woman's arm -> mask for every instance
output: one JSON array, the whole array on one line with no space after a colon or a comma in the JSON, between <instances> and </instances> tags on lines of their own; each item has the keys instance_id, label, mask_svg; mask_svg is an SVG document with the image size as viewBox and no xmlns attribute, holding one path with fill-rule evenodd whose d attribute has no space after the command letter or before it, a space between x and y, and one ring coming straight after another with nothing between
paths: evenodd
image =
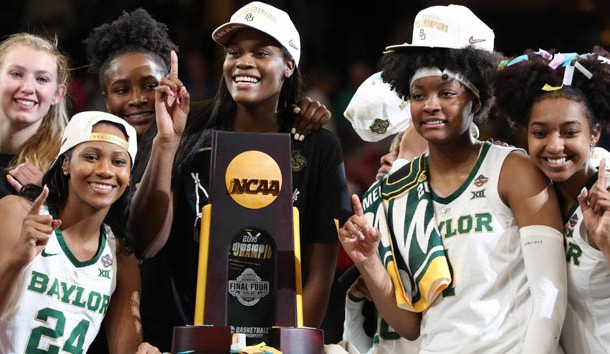
<instances>
[{"instance_id":1,"label":"woman's arm","mask_svg":"<svg viewBox=\"0 0 610 354\"><path fill-rule=\"evenodd\" d=\"M138 252L145 258L149 258L153 256L163 247L167 240L170 232L173 219L173 201L171 185L172 167L177 146L166 142L161 139L155 138L152 147L150 158L142 179L132 200L128 224L129 229L136 235Z\"/></svg>"},{"instance_id":2,"label":"woman's arm","mask_svg":"<svg viewBox=\"0 0 610 354\"><path fill-rule=\"evenodd\" d=\"M512 152L506 159L501 171L499 185L499 192L501 197L510 208L515 216L519 227L531 225L543 225L548 226L562 232L563 230L561 215L555 191L552 182L545 177L529 159L524 153Z\"/></svg>"},{"instance_id":3,"label":"woman's arm","mask_svg":"<svg viewBox=\"0 0 610 354\"><path fill-rule=\"evenodd\" d=\"M139 186L132 201L128 226L131 231L136 235L138 242L138 251L146 258L154 256L163 246L166 242L170 232L173 219L173 200L171 187L172 169L176 152L183 132L190 107L190 98L187 91L178 78L178 57L172 50L170 75L162 79L160 84L156 89L155 100L156 122L158 131L152 145L152 149L149 161Z\"/></svg>"},{"instance_id":4,"label":"woman's arm","mask_svg":"<svg viewBox=\"0 0 610 354\"><path fill-rule=\"evenodd\" d=\"M111 297L107 312L104 320L107 338L109 352L112 354L127 353L133 353L142 341L142 332L139 308L140 298L140 276L135 256L123 254L119 249L116 256L117 269L115 290ZM122 248L117 243L117 249Z\"/></svg>"},{"instance_id":5,"label":"woman's arm","mask_svg":"<svg viewBox=\"0 0 610 354\"><path fill-rule=\"evenodd\" d=\"M52 232L61 225L61 221L53 219L50 215L40 215L41 208L45 201L49 190L45 187L39 197L32 203L18 196L6 196L0 200L0 215L2 215L2 221L0 225L0 314L3 313L11 299L17 285L17 279L21 273L45 247Z\"/></svg>"},{"instance_id":6,"label":"woman's arm","mask_svg":"<svg viewBox=\"0 0 610 354\"><path fill-rule=\"evenodd\" d=\"M525 337L523 353L555 353L567 307L567 286L566 265L563 241L561 215L553 185L524 155L513 153L507 158L501 171L499 188L500 194L513 211L518 225L520 227L521 245L528 284L531 293L533 306ZM514 181L523 181L515 184Z\"/></svg>"},{"instance_id":7,"label":"woman's arm","mask_svg":"<svg viewBox=\"0 0 610 354\"><path fill-rule=\"evenodd\" d=\"M303 285L303 305L304 325L310 327L319 328L324 318L327 309L336 266L336 262L338 254L338 242L320 243L303 244L302 270L305 281Z\"/></svg>"},{"instance_id":8,"label":"woman's arm","mask_svg":"<svg viewBox=\"0 0 610 354\"><path fill-rule=\"evenodd\" d=\"M104 321L108 345L109 354L115 354L136 353L140 354L149 353L161 353L157 348L147 343L142 343L142 330L140 314L140 274L136 259L133 254L128 255L119 250L116 257L117 265L117 275L116 289L112 295Z\"/></svg>"},{"instance_id":9,"label":"woman's arm","mask_svg":"<svg viewBox=\"0 0 610 354\"><path fill-rule=\"evenodd\" d=\"M360 271L380 316L402 336L410 341L419 337L421 318L421 314L403 310L397 306L392 282L377 252L380 236L379 231L368 224L359 199L357 195L352 195L352 203L355 215L350 218L339 231L339 239L346 252Z\"/></svg>"}]
</instances>

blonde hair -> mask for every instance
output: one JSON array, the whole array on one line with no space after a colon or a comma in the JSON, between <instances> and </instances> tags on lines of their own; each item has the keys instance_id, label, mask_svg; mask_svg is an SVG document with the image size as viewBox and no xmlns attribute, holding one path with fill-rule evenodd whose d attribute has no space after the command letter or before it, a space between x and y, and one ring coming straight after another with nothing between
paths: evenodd
<instances>
[{"instance_id":1,"label":"blonde hair","mask_svg":"<svg viewBox=\"0 0 610 354\"><path fill-rule=\"evenodd\" d=\"M61 142L62 133L68 122L68 110L66 96L64 95L56 104L52 105L47 113L43 118L41 124L36 133L29 138L24 144L19 154L14 158L9 167L13 168L22 163L29 162L41 171L46 172L58 153ZM58 88L63 85L67 91L70 78L68 57L59 51L57 37L52 40L36 35L27 33L17 33L10 36L0 43L0 66L9 51L16 46L24 46L44 52L54 58L57 64L57 82Z\"/></svg>"}]
</instances>

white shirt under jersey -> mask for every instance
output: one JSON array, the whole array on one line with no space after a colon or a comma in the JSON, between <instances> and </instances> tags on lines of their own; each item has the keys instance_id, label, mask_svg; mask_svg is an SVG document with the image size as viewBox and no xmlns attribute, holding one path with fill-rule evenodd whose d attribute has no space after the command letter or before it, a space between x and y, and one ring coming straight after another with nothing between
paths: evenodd
<instances>
[{"instance_id":1,"label":"white shirt under jersey","mask_svg":"<svg viewBox=\"0 0 610 354\"><path fill-rule=\"evenodd\" d=\"M567 354L599 354L610 353L610 266L606 261L602 252L594 248L588 243L587 232L580 207L575 203L564 226L567 244L566 254L568 266L567 272L568 278L568 305L561 338L562 346ZM597 173L587 187L591 187L597 179Z\"/></svg>"},{"instance_id":2,"label":"white shirt under jersey","mask_svg":"<svg viewBox=\"0 0 610 354\"><path fill-rule=\"evenodd\" d=\"M344 325L343 340L350 343L356 347L361 354L392 354L396 353L405 354L414 354L419 353L419 339L415 341L410 341L401 336L396 332L379 316L377 316L377 323L376 332L373 338L368 337L363 327L365 318L362 312L365 301L353 301L346 295L345 318Z\"/></svg>"},{"instance_id":3,"label":"white shirt under jersey","mask_svg":"<svg viewBox=\"0 0 610 354\"><path fill-rule=\"evenodd\" d=\"M432 306L423 313L421 329L421 353L521 353L533 303L528 286L520 242L519 229L511 209L501 200L498 191L499 176L506 157L514 148L503 147L484 142L477 161L471 173L459 189L447 197L440 197L432 192L436 220L452 270L453 282Z\"/></svg>"},{"instance_id":4,"label":"white shirt under jersey","mask_svg":"<svg viewBox=\"0 0 610 354\"><path fill-rule=\"evenodd\" d=\"M20 353L85 353L98 332L116 285L116 241L109 227L103 226L104 230L100 236L100 246L97 253L92 259L82 262L77 260L71 252L59 230L52 234L45 249L28 265L19 278L17 288L10 300L6 311L0 315L0 353L5 354ZM42 212L48 215L48 210L43 208Z\"/></svg>"}]
</instances>

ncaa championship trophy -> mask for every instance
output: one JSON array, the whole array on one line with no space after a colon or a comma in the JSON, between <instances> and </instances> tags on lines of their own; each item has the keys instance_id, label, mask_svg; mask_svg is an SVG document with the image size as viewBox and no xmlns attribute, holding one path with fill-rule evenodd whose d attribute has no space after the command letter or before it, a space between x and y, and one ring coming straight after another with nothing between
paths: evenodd
<instances>
[{"instance_id":1,"label":"ncaa championship trophy","mask_svg":"<svg viewBox=\"0 0 610 354\"><path fill-rule=\"evenodd\" d=\"M245 335L248 345L264 342L286 353L323 354L323 335L321 329L303 328L299 225L298 209L293 208L290 139L289 134L245 133L214 131L212 143L209 204L202 209L196 306L193 326L175 327L172 348L173 353L192 349L199 353L229 353L232 333Z\"/></svg>"}]
</instances>

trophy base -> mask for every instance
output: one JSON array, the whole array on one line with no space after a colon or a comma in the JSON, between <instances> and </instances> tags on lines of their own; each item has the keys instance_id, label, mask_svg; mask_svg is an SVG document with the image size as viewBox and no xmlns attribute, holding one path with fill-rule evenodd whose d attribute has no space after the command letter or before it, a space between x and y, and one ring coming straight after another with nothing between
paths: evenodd
<instances>
[{"instance_id":1,"label":"trophy base","mask_svg":"<svg viewBox=\"0 0 610 354\"><path fill-rule=\"evenodd\" d=\"M172 345L172 353L176 353L194 350L193 354L223 354L230 353L231 343L231 332L230 327L226 326L175 326L173 330Z\"/></svg>"},{"instance_id":2,"label":"trophy base","mask_svg":"<svg viewBox=\"0 0 610 354\"><path fill-rule=\"evenodd\" d=\"M231 331L229 326L175 326L173 330L172 347L172 353L176 353L195 350L191 354L223 354L230 353L231 349ZM268 345L277 349L284 353L297 354L324 354L324 340L323 331L320 329L305 327L300 328L288 327L273 327L269 329L268 341Z\"/></svg>"},{"instance_id":3,"label":"trophy base","mask_svg":"<svg viewBox=\"0 0 610 354\"><path fill-rule=\"evenodd\" d=\"M269 345L285 353L296 354L324 354L324 339L323 330L315 328L305 327L298 328L290 327L272 327L269 331Z\"/></svg>"}]
</instances>

